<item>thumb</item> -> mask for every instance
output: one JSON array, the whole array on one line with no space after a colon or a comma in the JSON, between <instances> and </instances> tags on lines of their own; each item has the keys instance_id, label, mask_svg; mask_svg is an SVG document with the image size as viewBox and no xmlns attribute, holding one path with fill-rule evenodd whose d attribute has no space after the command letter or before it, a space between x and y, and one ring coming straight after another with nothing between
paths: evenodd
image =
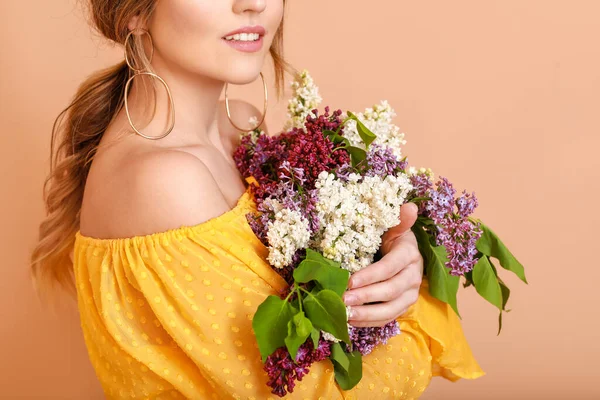
<instances>
[{"instance_id":1,"label":"thumb","mask_svg":"<svg viewBox=\"0 0 600 400\"><path fill-rule=\"evenodd\" d=\"M409 202L402 205L400 209L400 224L392 228L400 234L404 234L404 233L412 228L417 219L418 213L418 207L415 203Z\"/></svg>"},{"instance_id":2,"label":"thumb","mask_svg":"<svg viewBox=\"0 0 600 400\"><path fill-rule=\"evenodd\" d=\"M400 209L400 223L397 225L388 229L382 237L382 244L386 243L392 243L394 240L408 232L417 220L418 212L418 207L415 203L409 202L402 205Z\"/></svg>"}]
</instances>

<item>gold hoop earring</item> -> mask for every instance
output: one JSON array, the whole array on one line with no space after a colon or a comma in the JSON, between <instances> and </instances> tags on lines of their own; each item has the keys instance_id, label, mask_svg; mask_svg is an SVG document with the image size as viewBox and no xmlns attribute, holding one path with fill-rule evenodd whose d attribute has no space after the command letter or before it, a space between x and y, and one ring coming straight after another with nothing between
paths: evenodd
<instances>
[{"instance_id":1,"label":"gold hoop earring","mask_svg":"<svg viewBox=\"0 0 600 400\"><path fill-rule=\"evenodd\" d=\"M230 112L229 103L227 95L228 84L226 81L225 86L225 99L226 109L227 115L231 124L237 129L244 132L250 132L256 128L247 129L243 129L239 127L232 121ZM262 118L256 127L258 128L263 122L265 118L267 112L268 96L267 88L263 74L260 71L260 77L262 78L264 91L264 110Z\"/></svg>"},{"instance_id":2,"label":"gold hoop earring","mask_svg":"<svg viewBox=\"0 0 600 400\"><path fill-rule=\"evenodd\" d=\"M175 121L174 104L172 95L166 82L158 75L152 72L146 71L142 68L135 68L130 61L127 50L128 41L131 35L137 30L142 31L142 34L147 34L150 40L151 48L151 52L149 62L151 62L154 52L154 48L152 38L150 34L146 29L141 28L137 28L134 30L130 31L126 37L124 44L125 61L129 68L133 71L133 75L127 80L124 91L124 101L126 114L130 125L137 134L147 139L156 140L166 137L173 129ZM167 93L169 100L171 113L171 123L166 132L159 136L148 136L139 131L134 125L129 112L128 103L128 95L129 87L134 78L141 75L148 75L157 79L163 84Z\"/></svg>"}]
</instances>

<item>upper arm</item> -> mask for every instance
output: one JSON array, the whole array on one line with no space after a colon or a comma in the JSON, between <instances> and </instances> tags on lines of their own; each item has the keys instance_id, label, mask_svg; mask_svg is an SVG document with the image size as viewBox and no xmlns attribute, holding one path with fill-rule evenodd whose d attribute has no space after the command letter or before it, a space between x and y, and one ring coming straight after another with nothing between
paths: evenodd
<instances>
[{"instance_id":1,"label":"upper arm","mask_svg":"<svg viewBox=\"0 0 600 400\"><path fill-rule=\"evenodd\" d=\"M119 185L121 203L118 208L117 216L113 215L110 225L111 237L127 237L150 234L180 227L194 225L204 222L229 210L227 203L209 170L202 161L188 153L177 151L147 153L133 161L129 161L122 170L127 171Z\"/></svg>"}]
</instances>

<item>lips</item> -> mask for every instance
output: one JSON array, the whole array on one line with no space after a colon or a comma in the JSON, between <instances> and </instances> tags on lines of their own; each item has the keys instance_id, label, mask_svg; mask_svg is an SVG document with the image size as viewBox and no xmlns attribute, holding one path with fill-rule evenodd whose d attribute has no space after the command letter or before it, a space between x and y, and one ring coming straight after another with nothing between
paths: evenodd
<instances>
[{"instance_id":1,"label":"lips","mask_svg":"<svg viewBox=\"0 0 600 400\"><path fill-rule=\"evenodd\" d=\"M242 33L256 33L260 35L258 36L264 36L266 32L265 28L262 26L258 25L256 26L246 26L235 30L230 32L223 36L223 38L237 34Z\"/></svg>"}]
</instances>

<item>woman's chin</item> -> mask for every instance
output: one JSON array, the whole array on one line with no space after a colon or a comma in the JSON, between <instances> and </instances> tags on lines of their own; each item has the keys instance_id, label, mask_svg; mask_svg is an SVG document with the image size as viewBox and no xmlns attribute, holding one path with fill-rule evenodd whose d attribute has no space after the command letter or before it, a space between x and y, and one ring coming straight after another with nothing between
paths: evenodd
<instances>
[{"instance_id":1,"label":"woman's chin","mask_svg":"<svg viewBox=\"0 0 600 400\"><path fill-rule=\"evenodd\" d=\"M228 67L223 68L222 75L224 81L230 84L243 85L251 83L258 79L260 80L260 73L264 68L264 60L241 60L230 63Z\"/></svg>"},{"instance_id":2,"label":"woman's chin","mask_svg":"<svg viewBox=\"0 0 600 400\"><path fill-rule=\"evenodd\" d=\"M250 74L248 71L241 72L228 75L228 79L225 79L225 83L226 82L233 85L244 85L252 83L258 79L260 80L260 69L258 72Z\"/></svg>"}]
</instances>

